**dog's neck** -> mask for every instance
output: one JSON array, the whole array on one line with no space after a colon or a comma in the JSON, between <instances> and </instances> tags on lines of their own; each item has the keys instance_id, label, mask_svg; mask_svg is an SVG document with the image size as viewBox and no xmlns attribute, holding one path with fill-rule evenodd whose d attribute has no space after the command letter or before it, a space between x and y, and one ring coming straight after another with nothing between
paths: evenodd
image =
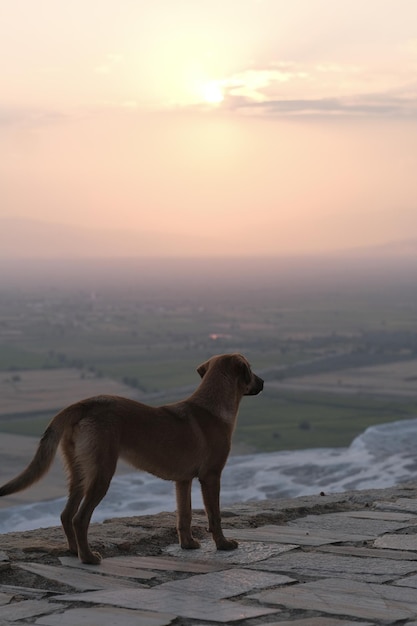
<instances>
[{"instance_id":1,"label":"dog's neck","mask_svg":"<svg viewBox=\"0 0 417 626\"><path fill-rule=\"evenodd\" d=\"M230 381L218 376L219 380L211 381L215 384L209 385L205 384L206 381L203 379L200 385L190 397L189 401L209 412L214 416L219 418L234 428L239 408L241 397L236 388L232 387Z\"/></svg>"},{"instance_id":2,"label":"dog's neck","mask_svg":"<svg viewBox=\"0 0 417 626\"><path fill-rule=\"evenodd\" d=\"M198 407L206 413L211 415L214 419L219 418L234 428L238 412L238 406L233 406L227 407L225 404L215 403L215 398L196 396L193 394L188 400L189 404Z\"/></svg>"}]
</instances>

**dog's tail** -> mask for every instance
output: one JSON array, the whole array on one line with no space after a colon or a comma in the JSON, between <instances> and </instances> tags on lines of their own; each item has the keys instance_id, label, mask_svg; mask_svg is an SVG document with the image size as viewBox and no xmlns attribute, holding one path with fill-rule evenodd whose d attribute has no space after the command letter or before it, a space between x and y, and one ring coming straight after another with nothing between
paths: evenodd
<instances>
[{"instance_id":1,"label":"dog's tail","mask_svg":"<svg viewBox=\"0 0 417 626\"><path fill-rule=\"evenodd\" d=\"M43 434L34 457L28 466L16 477L4 485L0 487L0 496L6 496L24 490L42 478L48 471L54 459L59 444L66 426L71 419L72 407L68 407L60 412L53 418Z\"/></svg>"}]
</instances>

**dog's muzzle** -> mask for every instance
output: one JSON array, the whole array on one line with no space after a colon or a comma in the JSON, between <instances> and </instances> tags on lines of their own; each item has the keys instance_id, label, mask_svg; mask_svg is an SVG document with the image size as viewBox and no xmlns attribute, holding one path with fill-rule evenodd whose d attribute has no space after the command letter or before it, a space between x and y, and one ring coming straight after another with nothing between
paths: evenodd
<instances>
[{"instance_id":1,"label":"dog's muzzle","mask_svg":"<svg viewBox=\"0 0 417 626\"><path fill-rule=\"evenodd\" d=\"M264 385L264 380L259 377L255 375L251 386L247 393L244 395L256 395L260 393L263 389Z\"/></svg>"}]
</instances>

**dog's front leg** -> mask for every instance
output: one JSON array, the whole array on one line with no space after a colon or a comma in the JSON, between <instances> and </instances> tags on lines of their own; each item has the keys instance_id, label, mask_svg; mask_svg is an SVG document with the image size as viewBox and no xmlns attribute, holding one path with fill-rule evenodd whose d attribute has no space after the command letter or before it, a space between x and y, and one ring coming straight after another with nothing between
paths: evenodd
<instances>
[{"instance_id":1,"label":"dog's front leg","mask_svg":"<svg viewBox=\"0 0 417 626\"><path fill-rule=\"evenodd\" d=\"M203 499L209 523L209 530L212 534L218 550L232 550L238 547L238 541L226 539L221 526L220 505L220 474L211 474L200 479L200 482L202 491Z\"/></svg>"},{"instance_id":2,"label":"dog's front leg","mask_svg":"<svg viewBox=\"0 0 417 626\"><path fill-rule=\"evenodd\" d=\"M180 544L183 549L196 549L200 547L200 543L192 536L191 525L192 518L191 499L191 492L192 480L188 481L176 481L176 488L177 512L177 530Z\"/></svg>"}]
</instances>

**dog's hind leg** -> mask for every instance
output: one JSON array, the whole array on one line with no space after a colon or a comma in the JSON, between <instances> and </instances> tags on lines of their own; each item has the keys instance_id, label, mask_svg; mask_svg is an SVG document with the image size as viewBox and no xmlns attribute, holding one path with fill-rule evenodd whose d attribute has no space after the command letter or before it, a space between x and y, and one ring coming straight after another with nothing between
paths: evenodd
<instances>
[{"instance_id":1,"label":"dog's hind leg","mask_svg":"<svg viewBox=\"0 0 417 626\"><path fill-rule=\"evenodd\" d=\"M72 477L69 488L69 496L65 507L61 515L61 521L68 543L69 550L74 554L78 554L78 547L75 533L73 525L73 520L78 510L84 495L82 484L79 480L73 482Z\"/></svg>"},{"instance_id":2,"label":"dog's hind leg","mask_svg":"<svg viewBox=\"0 0 417 626\"><path fill-rule=\"evenodd\" d=\"M207 475L199 478L201 486L203 498L209 524L209 530L212 534L218 550L232 550L238 547L238 541L226 539L221 526L220 503L220 474L216 473L211 473Z\"/></svg>"},{"instance_id":3,"label":"dog's hind leg","mask_svg":"<svg viewBox=\"0 0 417 626\"><path fill-rule=\"evenodd\" d=\"M92 552L88 542L88 530L92 515L95 509L107 493L112 478L116 467L116 463L110 467L98 466L94 477L90 481L86 489L83 501L73 519L73 524L78 550L78 556L82 563L91 564L99 564L101 561L101 555L97 552Z\"/></svg>"},{"instance_id":4,"label":"dog's hind leg","mask_svg":"<svg viewBox=\"0 0 417 626\"><path fill-rule=\"evenodd\" d=\"M192 536L191 525L192 518L191 497L191 492L192 480L187 481L176 481L176 488L177 512L177 530L180 544L183 549L196 549L200 547L200 543Z\"/></svg>"},{"instance_id":5,"label":"dog's hind leg","mask_svg":"<svg viewBox=\"0 0 417 626\"><path fill-rule=\"evenodd\" d=\"M73 526L73 520L77 512L84 495L83 479L83 475L76 461L74 451L74 447L71 441L62 441L62 451L68 479L69 496L65 507L61 515L61 521L68 543L69 550L74 554L78 554L78 548L75 533Z\"/></svg>"}]
</instances>

